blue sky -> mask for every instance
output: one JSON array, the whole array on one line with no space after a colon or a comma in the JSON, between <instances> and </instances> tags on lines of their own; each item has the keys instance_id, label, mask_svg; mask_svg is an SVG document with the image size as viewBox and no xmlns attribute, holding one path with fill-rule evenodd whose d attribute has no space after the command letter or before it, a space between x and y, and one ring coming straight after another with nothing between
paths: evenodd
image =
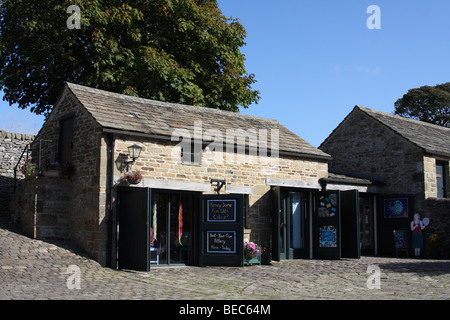
<instances>
[{"instance_id":1,"label":"blue sky","mask_svg":"<svg viewBox=\"0 0 450 320\"><path fill-rule=\"evenodd\" d=\"M242 113L275 119L313 145L318 146L357 104L382 111L393 112L395 101L410 89L426 85L434 85L450 81L450 0L369 0L219 0L219 5L225 16L240 19L247 32L246 46L241 49L246 56L246 68L249 73L254 73L258 82L253 86L262 93L260 103L241 110ZM0 105L0 129L25 133L37 133L43 122L43 117L33 115L27 110L20 110L2 101ZM378 5L381 13L381 29L368 30L366 22L372 14L366 12L369 5Z\"/></svg>"}]
</instances>

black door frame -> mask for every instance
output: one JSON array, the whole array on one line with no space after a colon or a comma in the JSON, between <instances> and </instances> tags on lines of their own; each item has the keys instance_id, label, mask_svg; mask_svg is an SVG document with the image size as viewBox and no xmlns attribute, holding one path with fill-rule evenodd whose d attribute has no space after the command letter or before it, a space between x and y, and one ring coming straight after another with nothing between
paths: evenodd
<instances>
[{"instance_id":1,"label":"black door frame","mask_svg":"<svg viewBox=\"0 0 450 320\"><path fill-rule=\"evenodd\" d=\"M199 197L200 201L200 210L198 234L199 240L198 242L200 249L198 256L199 262L199 266L224 266L243 267L244 212L245 200L244 195L240 194L216 195L203 195ZM235 210L235 215L233 219L216 220L208 214L208 201L220 201L222 200L235 200L234 206ZM211 245L213 237L227 239L231 242L226 244L226 247L234 246L230 252L220 249L213 249Z\"/></svg>"},{"instance_id":2,"label":"black door frame","mask_svg":"<svg viewBox=\"0 0 450 320\"><path fill-rule=\"evenodd\" d=\"M272 259L276 261L306 258L311 258L311 231L312 225L311 221L312 199L312 194L315 190L300 188L274 186L271 188L272 196L272 216L271 220L272 224ZM300 193L301 209L301 222L303 225L303 238L304 244L302 249L292 249L290 243L290 228L292 223L291 218L291 201L288 195L291 192L295 192ZM280 241L283 241L285 246L284 252L281 252L281 245ZM281 224L280 214L283 215L284 222L283 227Z\"/></svg>"},{"instance_id":3,"label":"black door frame","mask_svg":"<svg viewBox=\"0 0 450 320\"><path fill-rule=\"evenodd\" d=\"M149 221L151 197L151 188L146 188L117 187L117 210L116 225L117 235L116 240L117 260L117 267L120 269L127 269L141 271L150 271L150 232Z\"/></svg>"},{"instance_id":4,"label":"black door frame","mask_svg":"<svg viewBox=\"0 0 450 320\"><path fill-rule=\"evenodd\" d=\"M317 259L341 259L341 221L340 216L341 212L340 207L341 203L340 196L341 191L334 191L319 191L315 192L315 206L313 216L313 257ZM330 194L336 195L336 204L332 206L330 199L331 199ZM327 236L327 240L323 240L323 236ZM324 209L324 213L321 213L320 209Z\"/></svg>"},{"instance_id":5,"label":"black door frame","mask_svg":"<svg viewBox=\"0 0 450 320\"><path fill-rule=\"evenodd\" d=\"M157 194L180 195L182 196L187 195L191 195L194 202L193 205L191 220L192 218L192 235L190 236L191 248L189 255L191 259L189 265L197 265L198 261L198 241L197 243L198 238L196 235L198 231L197 230L198 224L195 222L198 220L199 214L198 215L199 207L198 200L201 193L193 191L185 191L162 189L152 189L151 194L153 200ZM152 265L154 267L160 266L164 266L173 265L171 266L179 265L183 265L185 264L170 263L170 248L171 247L167 246L168 254L167 260L168 264ZM154 225L153 224L153 211L153 204L151 201L150 216L150 226ZM169 239L166 238L166 241L169 242Z\"/></svg>"},{"instance_id":6,"label":"black door frame","mask_svg":"<svg viewBox=\"0 0 450 320\"><path fill-rule=\"evenodd\" d=\"M197 192L147 188L120 186L117 189L116 214L116 240L117 268L141 271L150 271L150 230L152 219L152 196L157 193L178 194L184 195L185 194L193 195L194 205L192 219L197 219L198 215L198 195L202 194ZM192 236L194 240L192 257L194 266L198 263L197 238L195 234L197 229ZM197 223L193 222L193 228L197 228Z\"/></svg>"},{"instance_id":7,"label":"black door frame","mask_svg":"<svg viewBox=\"0 0 450 320\"><path fill-rule=\"evenodd\" d=\"M341 197L340 195L341 203L341 254L343 258L352 258L359 259L361 256L361 246L360 223L360 214L359 193L357 189L353 189L355 190L341 191Z\"/></svg>"},{"instance_id":8,"label":"black door frame","mask_svg":"<svg viewBox=\"0 0 450 320\"><path fill-rule=\"evenodd\" d=\"M363 249L361 244L361 255L368 256L372 256L377 255L377 198L378 194L372 193L359 193L360 215L360 230L361 236L363 231L361 227L363 223L361 213L361 208L364 204L363 201L368 200L370 204L369 204L372 211L372 218L370 222L371 226L370 231L372 235L372 249ZM362 243L361 237L360 240Z\"/></svg>"}]
</instances>

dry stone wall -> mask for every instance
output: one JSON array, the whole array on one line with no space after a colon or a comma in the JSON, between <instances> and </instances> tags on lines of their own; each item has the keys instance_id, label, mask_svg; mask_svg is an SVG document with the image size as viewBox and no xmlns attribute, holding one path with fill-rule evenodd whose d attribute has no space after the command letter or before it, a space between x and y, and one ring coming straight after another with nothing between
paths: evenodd
<instances>
[{"instance_id":1,"label":"dry stone wall","mask_svg":"<svg viewBox=\"0 0 450 320\"><path fill-rule=\"evenodd\" d=\"M14 133L7 132L2 130L0 133L0 217L8 217L9 213L9 204L12 198L14 190L14 169L25 147L34 140L35 136L26 134ZM24 178L23 174L18 169L17 178L22 179ZM21 160L21 164L25 162L25 157ZM20 164L18 168L20 168Z\"/></svg>"}]
</instances>

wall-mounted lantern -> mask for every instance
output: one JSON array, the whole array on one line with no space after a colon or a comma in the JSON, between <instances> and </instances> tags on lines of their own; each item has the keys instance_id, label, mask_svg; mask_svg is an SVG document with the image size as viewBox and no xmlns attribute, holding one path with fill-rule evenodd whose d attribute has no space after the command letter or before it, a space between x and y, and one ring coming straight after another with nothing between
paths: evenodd
<instances>
[{"instance_id":1,"label":"wall-mounted lantern","mask_svg":"<svg viewBox=\"0 0 450 320\"><path fill-rule=\"evenodd\" d=\"M132 160L130 161L125 161L126 168L127 172L129 168L129 165L134 163L137 158L139 158L142 149L143 148L135 144L133 145L128 147L129 156L130 156Z\"/></svg>"}]
</instances>

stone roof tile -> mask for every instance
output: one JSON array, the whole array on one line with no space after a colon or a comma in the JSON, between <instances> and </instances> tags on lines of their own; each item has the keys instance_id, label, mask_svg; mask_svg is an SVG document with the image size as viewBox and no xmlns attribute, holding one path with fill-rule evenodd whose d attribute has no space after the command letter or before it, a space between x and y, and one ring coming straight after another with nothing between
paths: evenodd
<instances>
[{"instance_id":1,"label":"stone roof tile","mask_svg":"<svg viewBox=\"0 0 450 320\"><path fill-rule=\"evenodd\" d=\"M243 134L252 129L257 133L266 128L268 149L270 149L271 140L271 130L279 129L279 147L280 153L288 153L294 155L325 159L331 159L329 155L310 144L283 126L276 120L246 115L238 113L208 108L163 102L154 100L135 97L110 92L70 83L66 83L68 88L101 126L115 130L136 132L170 137L175 129L187 129L193 137L195 121L201 121L203 133L207 130L219 130L225 139L226 130L234 130L243 129L243 132L235 131L236 135Z\"/></svg>"},{"instance_id":2,"label":"stone roof tile","mask_svg":"<svg viewBox=\"0 0 450 320\"><path fill-rule=\"evenodd\" d=\"M384 112L374 110L356 105L355 109L359 110L373 118L397 133L415 145L421 148L426 152L431 154L450 157L450 128L444 127L413 119L407 118Z\"/></svg>"}]
</instances>

